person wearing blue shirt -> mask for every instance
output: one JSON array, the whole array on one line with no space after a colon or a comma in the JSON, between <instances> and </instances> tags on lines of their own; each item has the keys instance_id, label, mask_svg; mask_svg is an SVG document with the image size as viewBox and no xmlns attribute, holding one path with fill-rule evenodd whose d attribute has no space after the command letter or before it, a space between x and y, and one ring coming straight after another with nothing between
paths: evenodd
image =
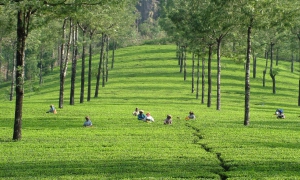
<instances>
[{"instance_id":1,"label":"person wearing blue shirt","mask_svg":"<svg viewBox=\"0 0 300 180\"><path fill-rule=\"evenodd\" d=\"M54 106L55 105L50 105L50 109L45 113L52 113L56 114L57 112Z\"/></svg>"},{"instance_id":2,"label":"person wearing blue shirt","mask_svg":"<svg viewBox=\"0 0 300 180\"><path fill-rule=\"evenodd\" d=\"M145 121L146 119L146 115L145 115L143 110L140 110L138 115L137 118L139 120Z\"/></svg>"},{"instance_id":3,"label":"person wearing blue shirt","mask_svg":"<svg viewBox=\"0 0 300 180\"><path fill-rule=\"evenodd\" d=\"M283 109L278 109L275 111L275 115L277 115L277 118L284 119L285 117L284 112L283 114Z\"/></svg>"},{"instance_id":4,"label":"person wearing blue shirt","mask_svg":"<svg viewBox=\"0 0 300 180\"><path fill-rule=\"evenodd\" d=\"M86 116L85 118L85 122L84 122L83 126L88 127L92 126L92 123L89 117L90 116Z\"/></svg>"}]
</instances>

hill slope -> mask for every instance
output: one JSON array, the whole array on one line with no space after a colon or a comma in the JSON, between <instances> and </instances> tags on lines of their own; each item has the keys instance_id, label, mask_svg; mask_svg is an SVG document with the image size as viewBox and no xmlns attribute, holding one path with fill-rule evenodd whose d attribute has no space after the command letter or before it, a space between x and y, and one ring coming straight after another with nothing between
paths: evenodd
<instances>
[{"instance_id":1,"label":"hill slope","mask_svg":"<svg viewBox=\"0 0 300 180\"><path fill-rule=\"evenodd\" d=\"M79 85L80 78L78 74L76 88L76 101L74 106L68 105L70 85L66 82L65 99L64 109L59 109L56 115L46 113L50 104L58 105L59 76L58 69L50 75L45 77L45 81L38 91L25 90L23 117L23 139L19 142L11 142L14 112L14 103L3 99L0 106L0 130L1 168L0 175L1 179L59 179L198 179L288 179L300 177L298 170L300 153L298 144L299 131L297 98L298 78L297 74L289 72L289 62L281 62L278 68L280 72L277 76L277 94L272 94L270 77L267 77L266 87L262 87L262 72L265 60L258 60L258 73L256 79L251 78L251 118L249 127L243 127L244 97L244 72L243 65L224 58L222 62L222 78L221 82L222 100L221 111L215 111L216 96L216 84L213 83L213 90L212 107L207 107L199 101L191 91L191 60L188 61L188 79L184 81L175 57L175 46L166 45L162 46L146 46L130 47L117 50L115 68L109 71L109 78L105 87L100 87L99 98L94 98L89 102L79 103ZM131 113L137 107L151 113L155 119L155 123L145 123L137 120ZM286 120L277 120L273 114L276 108L283 108L287 116ZM82 128L85 115L90 116L94 125L92 128ZM191 109L195 112L197 119L188 121L183 120ZM167 114L171 114L173 118L173 124L168 126L162 124ZM95 56L93 67L97 68L98 58ZM213 70L213 82L216 80L216 71ZM95 79L92 86L94 91ZM214 60L213 67L217 64Z\"/></svg>"}]
</instances>

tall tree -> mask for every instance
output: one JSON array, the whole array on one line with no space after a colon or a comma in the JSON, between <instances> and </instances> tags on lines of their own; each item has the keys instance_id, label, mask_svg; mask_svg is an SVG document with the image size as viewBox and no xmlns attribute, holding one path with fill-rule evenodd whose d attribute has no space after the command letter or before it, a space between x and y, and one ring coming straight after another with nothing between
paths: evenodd
<instances>
[{"instance_id":1,"label":"tall tree","mask_svg":"<svg viewBox=\"0 0 300 180\"><path fill-rule=\"evenodd\" d=\"M297 37L298 41L298 57L300 57L300 24L298 20L298 23L293 24L293 27L292 25L291 30L292 34L293 34ZM298 87L298 106L300 106L300 76L299 74ZM299 61L299 69L300 67L300 59Z\"/></svg>"},{"instance_id":2,"label":"tall tree","mask_svg":"<svg viewBox=\"0 0 300 180\"><path fill-rule=\"evenodd\" d=\"M50 10L50 11L55 8L59 8L63 7L68 6L65 10L69 9L77 11L79 10L70 8L71 7L75 7L74 4L79 5L84 5L86 6L91 5L100 6L107 5L107 6L120 4L121 6L126 0L92 0L88 2L82 1L68 2L70 1L60 1L50 2L46 0L29 1L21 0L12 0L14 1L6 0L0 1L0 5L4 6L16 12L17 26L17 37L16 60L16 94L15 117L13 137L14 140L20 140L22 136L21 130L22 128L22 111L23 107L24 87L25 51L26 39L29 33L30 26L35 24L30 24L32 19L33 15L37 13L44 14L43 11ZM62 109L62 99L60 96L60 106ZM56 13L52 13L49 17L58 12L59 11L52 11ZM61 14L65 13L67 11L62 11L61 10Z\"/></svg>"},{"instance_id":3,"label":"tall tree","mask_svg":"<svg viewBox=\"0 0 300 180\"><path fill-rule=\"evenodd\" d=\"M77 47L78 39L78 27L77 23L73 23L72 19L72 17L70 22L71 24L70 28L72 43L72 61L71 76L71 80L70 97L70 105L74 105L75 103L74 97L75 95L75 87L77 64L78 46Z\"/></svg>"},{"instance_id":4,"label":"tall tree","mask_svg":"<svg viewBox=\"0 0 300 180\"><path fill-rule=\"evenodd\" d=\"M96 30L89 30L89 56L88 71L88 88L87 97L87 101L90 101L91 97L91 90L92 74L92 46L94 31Z\"/></svg>"},{"instance_id":5,"label":"tall tree","mask_svg":"<svg viewBox=\"0 0 300 180\"><path fill-rule=\"evenodd\" d=\"M234 12L238 13L236 17L239 17L241 21L238 21L241 25L242 28L247 26L247 51L245 67L245 103L244 108L245 106L244 117L244 124L245 126L249 125L250 121L250 65L252 45L251 46L252 38L252 34L253 28L260 28L262 29L269 26L270 25L269 21L271 20L270 16L274 15L272 14L273 8L277 7L279 2L275 2L271 4L268 0L259 1L253 0L248 1L245 0L241 1L234 1L236 2L232 5L236 5L237 6L233 8L238 10ZM248 23L243 23L246 22Z\"/></svg>"},{"instance_id":6,"label":"tall tree","mask_svg":"<svg viewBox=\"0 0 300 180\"><path fill-rule=\"evenodd\" d=\"M86 34L88 29L88 25L83 25L85 24L81 25L79 24L80 29L81 27L82 33L82 42L83 40L82 47L82 57L81 62L82 60L81 67L81 82L80 99L80 103L83 103L84 101L84 96L85 80L85 66L86 50Z\"/></svg>"},{"instance_id":7,"label":"tall tree","mask_svg":"<svg viewBox=\"0 0 300 180\"><path fill-rule=\"evenodd\" d=\"M104 38L105 34L103 32L102 34L101 42L100 57L99 63L98 65L98 69L96 83L95 93L94 97L98 97L99 93L100 80L102 65L103 67L103 62L104 46L105 43L104 42L105 36Z\"/></svg>"},{"instance_id":8,"label":"tall tree","mask_svg":"<svg viewBox=\"0 0 300 180\"><path fill-rule=\"evenodd\" d=\"M63 108L64 102L64 98L65 80L67 72L68 64L68 60L71 42L72 40L71 33L72 35L72 20L68 18L67 18L65 19L64 20L62 30L62 39L63 41L60 48L60 81L59 100L59 108ZM66 32L66 28L68 20L69 20L69 32L67 37ZM66 44L65 42L66 40Z\"/></svg>"},{"instance_id":9,"label":"tall tree","mask_svg":"<svg viewBox=\"0 0 300 180\"><path fill-rule=\"evenodd\" d=\"M16 62L16 93L15 120L14 125L13 140L20 140L22 137L22 118L24 91L24 76L25 54L25 44L29 31L29 27L31 15L37 10L29 8L28 9L20 7L17 11L17 41Z\"/></svg>"}]
</instances>

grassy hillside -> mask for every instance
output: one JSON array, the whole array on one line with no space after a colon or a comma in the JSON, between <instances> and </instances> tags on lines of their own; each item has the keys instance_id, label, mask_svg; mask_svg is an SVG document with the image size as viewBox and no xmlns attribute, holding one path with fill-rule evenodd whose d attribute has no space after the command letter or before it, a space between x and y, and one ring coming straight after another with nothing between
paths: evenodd
<instances>
[{"instance_id":1,"label":"grassy hillside","mask_svg":"<svg viewBox=\"0 0 300 180\"><path fill-rule=\"evenodd\" d=\"M109 73L109 79L105 86L100 88L98 98L93 98L89 102L79 103L80 79L80 72L77 77L75 106L69 105L70 83L70 72L68 74L65 92L65 101L63 109L58 109L58 114L46 114L50 104L58 105L59 77L58 68L44 79L44 84L40 87L36 84L27 82L25 91L23 115L23 139L17 143L12 141L14 114L14 101L10 102L7 98L8 84L2 84L0 90L2 98L0 105L0 179L299 179L300 147L299 143L300 131L297 102L298 94L298 66L294 73L290 73L290 62L279 62L279 66L274 67L280 72L276 77L276 94L272 94L272 83L269 74L266 80L266 87L262 87L262 73L266 60L258 59L257 78L251 78L250 125L246 127L243 125L244 115L244 78L245 74L243 65L224 58L222 60L221 99L221 111L216 111L216 68L213 68L213 79L212 106L208 107L196 98L195 93L191 93L191 59L188 60L188 79L184 81L175 57L175 46L170 45L156 46L144 46L130 47L117 50L115 66ZM137 107L151 113L155 120L154 124L138 121L131 113ZM283 108L287 118L279 121L273 114L277 108ZM93 128L83 128L84 117L89 115L93 123ZM195 112L197 119L188 121L183 119L191 109ZM173 116L173 125L163 125L163 121L168 113ZM95 70L100 59L96 56L93 61ZM93 85L92 98L95 88L95 76ZM215 59L212 67L216 67Z\"/></svg>"}]
</instances>

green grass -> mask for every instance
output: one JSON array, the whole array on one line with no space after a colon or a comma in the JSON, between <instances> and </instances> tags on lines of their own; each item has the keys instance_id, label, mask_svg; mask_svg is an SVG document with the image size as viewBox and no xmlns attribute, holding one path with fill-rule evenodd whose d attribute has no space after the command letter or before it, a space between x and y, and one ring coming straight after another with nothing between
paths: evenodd
<instances>
[{"instance_id":1,"label":"green grass","mask_svg":"<svg viewBox=\"0 0 300 180\"><path fill-rule=\"evenodd\" d=\"M37 91L32 91L30 86L38 87L38 85L27 82L24 98L22 140L16 142L12 141L14 117L14 101L9 103L7 92L10 84L1 84L0 92L3 99L0 104L0 179L188 179L219 179L223 178L232 179L300 179L299 167L300 163L300 127L297 107L299 68L294 73L290 73L289 62L279 62L280 73L276 77L276 94L272 94L272 83L269 74L266 80L266 87L262 87L262 73L265 63L264 59L258 59L257 77L253 79L251 73L250 126L243 126L244 114L244 69L242 64L237 64L227 58L222 58L221 101L221 110L216 111L216 60L213 61L213 81L212 106L208 107L196 98L195 93L191 93L191 60L188 61L188 79L184 81L175 57L176 47L171 45L147 45L119 49L116 53L115 68L109 71L109 79L105 86L100 88L98 98L92 98L90 102L79 103L80 79L78 72L75 105L69 105L70 81L70 73L68 73L65 92L64 106L56 115L45 113L51 103L58 107L59 76L58 69L45 77L43 85L39 87ZM155 123L147 123L141 122L131 115L136 106L152 114L155 119ZM283 108L287 118L279 121L273 114L277 108ZM84 117L88 115L91 117L94 126L90 128L83 128ZM183 120L191 109L195 112L197 119L189 121ZM163 125L163 121L168 113L173 116L173 125ZM96 69L99 58L95 56L93 63ZM94 94L95 79L93 80L92 97Z\"/></svg>"}]
</instances>

